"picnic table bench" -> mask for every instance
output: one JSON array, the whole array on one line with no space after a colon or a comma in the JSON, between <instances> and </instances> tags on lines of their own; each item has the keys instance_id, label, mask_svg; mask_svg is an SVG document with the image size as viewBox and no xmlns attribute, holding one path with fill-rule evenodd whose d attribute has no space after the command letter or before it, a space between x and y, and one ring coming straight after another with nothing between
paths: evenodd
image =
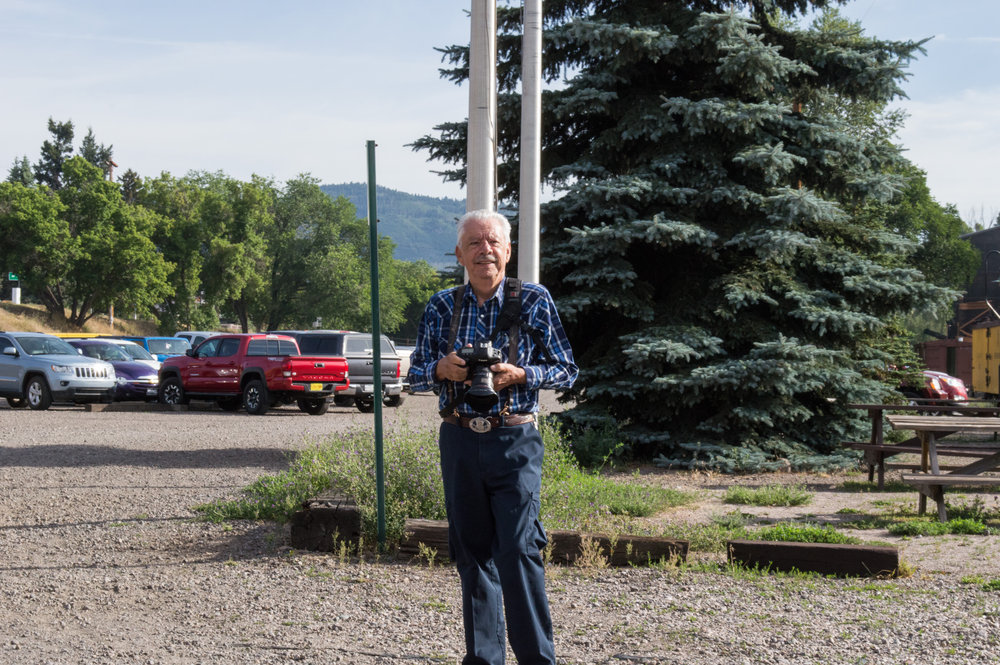
<instances>
[{"instance_id":1,"label":"picnic table bench","mask_svg":"<svg viewBox=\"0 0 1000 665\"><path fill-rule=\"evenodd\" d=\"M1000 416L1000 408L987 406L975 406L960 402L943 402L939 400L924 400L916 399L907 404L847 404L849 408L867 411L871 420L871 435L868 442L848 442L843 445L852 449L863 451L865 461L868 467L868 480L873 483L877 472L877 487L883 489L886 468L907 468L913 470L914 464L887 464L886 460L894 456L907 453L920 454L923 449L919 435L898 443L885 443L884 438L884 419L886 411L903 412L913 415L922 414L926 417L942 417L936 414L945 413L979 417ZM951 457L981 457L980 452L967 446L937 446L939 454ZM941 466L946 470L953 470L949 467Z\"/></svg>"},{"instance_id":2,"label":"picnic table bench","mask_svg":"<svg viewBox=\"0 0 1000 665\"><path fill-rule=\"evenodd\" d=\"M886 418L894 430L913 430L920 442L921 473L902 475L903 481L916 487L920 494L918 513L926 513L926 502L929 497L937 504L938 516L941 521L947 521L947 513L944 500L944 488L952 486L1000 486L1000 477L981 475L1000 466L1000 444L969 446L938 447L938 439L960 431L965 432L995 433L1000 431L1000 417L985 415L953 415L935 416L904 414L889 414ZM950 469L946 474L939 463L939 455L952 454L958 449L964 451L964 456L978 458L970 463Z\"/></svg>"}]
</instances>

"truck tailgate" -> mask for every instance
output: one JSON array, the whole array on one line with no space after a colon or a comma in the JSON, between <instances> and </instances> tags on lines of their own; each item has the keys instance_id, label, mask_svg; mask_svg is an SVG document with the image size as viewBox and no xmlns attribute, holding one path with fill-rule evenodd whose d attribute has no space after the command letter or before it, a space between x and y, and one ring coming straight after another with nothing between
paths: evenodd
<instances>
[{"instance_id":1,"label":"truck tailgate","mask_svg":"<svg viewBox=\"0 0 1000 665\"><path fill-rule=\"evenodd\" d=\"M336 382L345 382L348 377L348 365L346 359L342 358L332 357L292 356L288 358L297 381Z\"/></svg>"}]
</instances>

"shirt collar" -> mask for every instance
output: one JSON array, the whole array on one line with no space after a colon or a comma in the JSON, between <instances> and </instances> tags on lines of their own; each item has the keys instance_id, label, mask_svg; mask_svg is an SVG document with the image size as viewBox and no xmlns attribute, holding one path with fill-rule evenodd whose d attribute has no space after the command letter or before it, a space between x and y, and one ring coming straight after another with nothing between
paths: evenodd
<instances>
[{"instance_id":1,"label":"shirt collar","mask_svg":"<svg viewBox=\"0 0 1000 665\"><path fill-rule=\"evenodd\" d=\"M488 304L491 300L496 299L498 308L502 308L504 302L506 281L507 281L506 275L497 288L493 295L484 302L484 306ZM478 307L478 300L470 282L467 282L465 292L464 299L471 299L474 305Z\"/></svg>"}]
</instances>

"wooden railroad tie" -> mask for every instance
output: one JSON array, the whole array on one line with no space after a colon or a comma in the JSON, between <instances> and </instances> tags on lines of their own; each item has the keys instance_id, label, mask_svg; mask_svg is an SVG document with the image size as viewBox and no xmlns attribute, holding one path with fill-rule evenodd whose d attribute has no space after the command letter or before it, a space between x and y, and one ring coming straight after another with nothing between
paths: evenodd
<instances>
[{"instance_id":1,"label":"wooden railroad tie","mask_svg":"<svg viewBox=\"0 0 1000 665\"><path fill-rule=\"evenodd\" d=\"M729 540L727 546L729 563L738 563L744 566L787 572L795 570L802 572L814 572L826 575L871 577L876 576L893 576L899 573L899 556L897 548L880 546L743 540Z\"/></svg>"},{"instance_id":2,"label":"wooden railroad tie","mask_svg":"<svg viewBox=\"0 0 1000 665\"><path fill-rule=\"evenodd\" d=\"M689 545L688 541L645 536L622 535L616 538L598 534L589 534L563 530L552 530L547 533L552 549L551 555L554 562L564 564L573 564L589 552L603 556L610 566L648 565L661 562L682 562L686 560ZM406 535L400 546L400 555L414 557L421 554L421 547L435 549L441 557L448 557L448 522L433 520L407 520L405 524Z\"/></svg>"}]
</instances>

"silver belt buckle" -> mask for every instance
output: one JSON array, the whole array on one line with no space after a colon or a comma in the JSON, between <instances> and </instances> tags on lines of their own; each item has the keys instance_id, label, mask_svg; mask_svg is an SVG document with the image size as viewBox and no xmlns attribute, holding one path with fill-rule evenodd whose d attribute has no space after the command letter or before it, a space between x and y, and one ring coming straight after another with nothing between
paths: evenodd
<instances>
[{"instance_id":1,"label":"silver belt buckle","mask_svg":"<svg viewBox=\"0 0 1000 665\"><path fill-rule=\"evenodd\" d=\"M477 433L484 433L489 432L492 428L492 426L487 418L481 416L472 418L469 422L470 429Z\"/></svg>"}]
</instances>

